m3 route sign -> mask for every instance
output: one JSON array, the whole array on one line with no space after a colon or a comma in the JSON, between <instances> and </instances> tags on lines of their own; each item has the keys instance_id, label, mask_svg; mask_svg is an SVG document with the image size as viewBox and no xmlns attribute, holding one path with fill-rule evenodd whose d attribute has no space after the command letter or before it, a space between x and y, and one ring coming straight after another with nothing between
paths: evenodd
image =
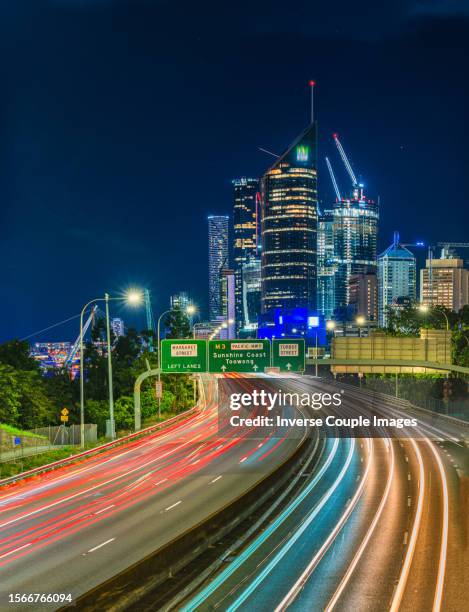
<instances>
[{"instance_id":1,"label":"m3 route sign","mask_svg":"<svg viewBox=\"0 0 469 612\"><path fill-rule=\"evenodd\" d=\"M213 340L208 343L209 349L208 368L211 373L239 372L246 373L263 373L270 365L270 344L269 340Z\"/></svg>"}]
</instances>

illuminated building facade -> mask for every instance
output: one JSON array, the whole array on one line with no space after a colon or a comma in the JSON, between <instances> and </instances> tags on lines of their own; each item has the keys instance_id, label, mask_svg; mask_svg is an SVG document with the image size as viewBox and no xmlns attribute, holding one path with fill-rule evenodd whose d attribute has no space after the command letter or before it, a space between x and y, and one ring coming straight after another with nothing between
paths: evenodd
<instances>
[{"instance_id":1,"label":"illuminated building facade","mask_svg":"<svg viewBox=\"0 0 469 612\"><path fill-rule=\"evenodd\" d=\"M261 231L262 242L261 265L261 309L264 314L280 309L288 310L299 308L316 310L317 299L317 127L315 121L303 132L265 174L262 180Z\"/></svg>"},{"instance_id":2,"label":"illuminated building facade","mask_svg":"<svg viewBox=\"0 0 469 612\"><path fill-rule=\"evenodd\" d=\"M420 301L425 304L442 306L457 313L464 305L469 304L469 270L464 268L464 261L460 258L443 253L442 258L438 259L426 260L426 267L420 270Z\"/></svg>"},{"instance_id":3,"label":"illuminated building facade","mask_svg":"<svg viewBox=\"0 0 469 612\"><path fill-rule=\"evenodd\" d=\"M125 327L124 322L122 318L112 318L111 321L110 325L115 337L117 338L125 335Z\"/></svg>"},{"instance_id":4,"label":"illuminated building facade","mask_svg":"<svg viewBox=\"0 0 469 612\"><path fill-rule=\"evenodd\" d=\"M350 285L350 277L355 274L364 274L376 272L377 250L377 239L379 215L379 205L372 200L365 199L361 185L353 188L352 198L337 200L333 206L333 227L335 256L337 265L337 271L335 275L335 305L337 309L344 309L349 305L350 301L349 289Z\"/></svg>"},{"instance_id":5,"label":"illuminated building facade","mask_svg":"<svg viewBox=\"0 0 469 612\"><path fill-rule=\"evenodd\" d=\"M258 253L259 238L258 231L258 179L244 177L232 180L233 188L233 264L235 276L235 291L236 325L237 331L241 328L243 321L243 296L242 273L243 265L252 257L256 257Z\"/></svg>"},{"instance_id":6,"label":"illuminated building facade","mask_svg":"<svg viewBox=\"0 0 469 612\"><path fill-rule=\"evenodd\" d=\"M325 210L319 213L318 221L317 256L317 309L327 320L332 319L335 307L335 275L337 268L334 252L334 234L333 230L334 220L333 210Z\"/></svg>"},{"instance_id":7,"label":"illuminated building facade","mask_svg":"<svg viewBox=\"0 0 469 612\"><path fill-rule=\"evenodd\" d=\"M241 277L242 287L242 317L239 332L240 337L255 337L258 326L258 321L261 310L261 261L259 257L251 257L242 267L242 273Z\"/></svg>"},{"instance_id":8,"label":"illuminated building facade","mask_svg":"<svg viewBox=\"0 0 469 612\"><path fill-rule=\"evenodd\" d=\"M364 316L367 322L378 320L378 282L376 273L370 273L366 274L354 274L350 276L349 283L349 304L352 308L354 316Z\"/></svg>"},{"instance_id":9,"label":"illuminated building facade","mask_svg":"<svg viewBox=\"0 0 469 612\"><path fill-rule=\"evenodd\" d=\"M220 273L220 299L221 315L227 326L227 338L231 339L235 337L235 275L233 270L229 269L223 269Z\"/></svg>"},{"instance_id":10,"label":"illuminated building facade","mask_svg":"<svg viewBox=\"0 0 469 612\"><path fill-rule=\"evenodd\" d=\"M399 233L395 231L393 243L378 257L378 292L379 314L379 323L381 327L386 327L387 323L387 308L394 305L398 305L402 298L409 298L413 303L416 298L416 259L412 252L400 244L399 239Z\"/></svg>"},{"instance_id":11,"label":"illuminated building facade","mask_svg":"<svg viewBox=\"0 0 469 612\"><path fill-rule=\"evenodd\" d=\"M208 235L209 279L209 310L210 320L213 320L222 314L221 310L220 295L220 274L221 270L229 266L229 216L208 216Z\"/></svg>"}]
</instances>

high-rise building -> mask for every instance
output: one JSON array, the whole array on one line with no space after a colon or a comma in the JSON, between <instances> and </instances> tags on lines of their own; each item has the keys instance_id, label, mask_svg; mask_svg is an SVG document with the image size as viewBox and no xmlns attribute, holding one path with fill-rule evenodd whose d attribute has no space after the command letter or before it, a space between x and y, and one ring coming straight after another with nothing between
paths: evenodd
<instances>
[{"instance_id":1,"label":"high-rise building","mask_svg":"<svg viewBox=\"0 0 469 612\"><path fill-rule=\"evenodd\" d=\"M334 234L333 232L334 220L333 210L326 210L319 212L318 223L317 246L317 266L318 270L317 275L317 311L323 315L325 319L332 319L335 306L335 275L337 268L334 252Z\"/></svg>"},{"instance_id":2,"label":"high-rise building","mask_svg":"<svg viewBox=\"0 0 469 612\"><path fill-rule=\"evenodd\" d=\"M220 273L222 269L229 267L229 217L218 215L208 217L209 275L209 312L210 320L214 320L221 315L220 292Z\"/></svg>"},{"instance_id":3,"label":"high-rise building","mask_svg":"<svg viewBox=\"0 0 469 612\"><path fill-rule=\"evenodd\" d=\"M258 327L258 321L261 310L261 261L259 257L251 257L242 267L241 283L242 285L242 318L239 327L239 334L243 337L251 337L255 334Z\"/></svg>"},{"instance_id":4,"label":"high-rise building","mask_svg":"<svg viewBox=\"0 0 469 612\"><path fill-rule=\"evenodd\" d=\"M441 259L426 260L426 267L420 270L420 301L425 304L442 306L457 313L464 305L469 304L469 270L464 268L464 261L456 256L443 252Z\"/></svg>"},{"instance_id":5,"label":"high-rise building","mask_svg":"<svg viewBox=\"0 0 469 612\"><path fill-rule=\"evenodd\" d=\"M125 327L123 319L119 318L112 318L111 321L111 328L116 338L120 337L125 335Z\"/></svg>"},{"instance_id":6,"label":"high-rise building","mask_svg":"<svg viewBox=\"0 0 469 612\"><path fill-rule=\"evenodd\" d=\"M262 178L261 226L262 248L261 272L262 282L261 304L263 313L273 313L276 309L287 310L301 308L316 310L317 300L317 126L314 121L272 165Z\"/></svg>"},{"instance_id":7,"label":"high-rise building","mask_svg":"<svg viewBox=\"0 0 469 612\"><path fill-rule=\"evenodd\" d=\"M257 256L259 243L258 224L258 179L244 177L232 180L233 188L233 253L235 280L236 324L237 331L241 327L243 318L242 289L242 268L249 258Z\"/></svg>"},{"instance_id":8,"label":"high-rise building","mask_svg":"<svg viewBox=\"0 0 469 612\"><path fill-rule=\"evenodd\" d=\"M220 296L221 314L227 326L227 338L234 338L236 333L235 318L235 275L233 270L224 268L220 273Z\"/></svg>"},{"instance_id":9,"label":"high-rise building","mask_svg":"<svg viewBox=\"0 0 469 612\"><path fill-rule=\"evenodd\" d=\"M355 315L365 317L367 322L378 320L378 282L376 272L365 274L354 274L350 276L349 283L349 304L352 308Z\"/></svg>"},{"instance_id":10,"label":"high-rise building","mask_svg":"<svg viewBox=\"0 0 469 612\"><path fill-rule=\"evenodd\" d=\"M393 242L378 258L378 292L379 314L379 325L384 328L387 324L387 308L394 304L398 304L403 301L397 298L408 298L414 302L416 298L416 259L412 252L400 244L399 233L395 231Z\"/></svg>"},{"instance_id":11,"label":"high-rise building","mask_svg":"<svg viewBox=\"0 0 469 612\"><path fill-rule=\"evenodd\" d=\"M183 291L177 293L170 296L170 308L178 308L184 311L186 311L188 307L192 305L192 301L189 296L187 292Z\"/></svg>"},{"instance_id":12,"label":"high-rise building","mask_svg":"<svg viewBox=\"0 0 469 612\"><path fill-rule=\"evenodd\" d=\"M338 199L333 205L333 227L335 256L337 264L337 270L335 276L335 306L339 309L345 309L350 304L349 283L351 275L376 272L377 240L379 213L378 204L371 200L365 198L362 187L358 185L353 187L351 197Z\"/></svg>"}]
</instances>

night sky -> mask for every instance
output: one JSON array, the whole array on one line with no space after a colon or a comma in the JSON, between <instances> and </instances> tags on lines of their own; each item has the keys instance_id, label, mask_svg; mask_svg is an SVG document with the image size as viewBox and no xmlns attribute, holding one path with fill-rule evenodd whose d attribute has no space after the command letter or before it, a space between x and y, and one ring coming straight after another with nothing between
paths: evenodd
<instances>
[{"instance_id":1,"label":"night sky","mask_svg":"<svg viewBox=\"0 0 469 612\"><path fill-rule=\"evenodd\" d=\"M469 201L467 193L468 145L467 141L469 0L313 1L280 2L272 1L205 2L142 0L3 0L0 10L0 262L0 341L23 336L78 313L85 301L107 291L115 295L130 285L150 287L156 313L167 307L170 293L187 289L206 314L207 292L207 214L231 213L231 178L261 175L272 161L258 146L280 153L307 124L309 115L309 78L317 81L315 108L320 132L320 199L325 205L334 197L323 156L331 156L343 193L349 185L330 134L337 130L357 174L364 179L367 195L381 198L380 251L391 242L393 229L400 229L402 241L469 241ZM35 339L72 339L79 332L77 321ZM118 307L113 312L142 328L145 320Z\"/></svg>"}]
</instances>

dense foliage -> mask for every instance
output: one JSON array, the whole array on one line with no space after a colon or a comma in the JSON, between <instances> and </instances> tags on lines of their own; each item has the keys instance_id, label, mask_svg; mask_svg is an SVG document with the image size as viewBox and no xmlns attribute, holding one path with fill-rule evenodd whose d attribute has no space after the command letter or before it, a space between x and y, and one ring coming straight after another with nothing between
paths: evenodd
<instances>
[{"instance_id":1,"label":"dense foliage","mask_svg":"<svg viewBox=\"0 0 469 612\"><path fill-rule=\"evenodd\" d=\"M442 307L437 306L428 309L428 312L421 312L416 305L407 305L401 309L393 308L388 308L388 325L386 331L389 335L400 336L418 336L420 328L446 329L448 322L452 335L453 362L458 365L469 367L469 305L466 305L457 313L451 311Z\"/></svg>"},{"instance_id":2,"label":"dense foliage","mask_svg":"<svg viewBox=\"0 0 469 612\"><path fill-rule=\"evenodd\" d=\"M45 376L36 361L30 357L29 343L13 340L0 346L0 422L27 430L37 427L60 424L60 411L65 407L70 411L69 424L79 423L80 408L79 379L72 380L68 371L48 371ZM134 420L133 389L136 378L149 367L157 368L157 353L146 350L153 333L148 331L137 334L136 329L128 329L126 335L112 339L113 389L114 393L116 429L132 429ZM91 340L85 344L85 357L86 375L85 388L86 422L96 423L100 434L104 434L106 421L109 417L108 382L108 368L105 347L105 323L99 318L92 331ZM162 416L187 409L193 402L193 387L189 377L184 375L163 375L163 397L161 401ZM165 322L168 330L168 337L188 337L191 331L186 316L180 311L172 311ZM154 379L149 378L142 387L142 420L155 418L157 410L154 387Z\"/></svg>"}]
</instances>

